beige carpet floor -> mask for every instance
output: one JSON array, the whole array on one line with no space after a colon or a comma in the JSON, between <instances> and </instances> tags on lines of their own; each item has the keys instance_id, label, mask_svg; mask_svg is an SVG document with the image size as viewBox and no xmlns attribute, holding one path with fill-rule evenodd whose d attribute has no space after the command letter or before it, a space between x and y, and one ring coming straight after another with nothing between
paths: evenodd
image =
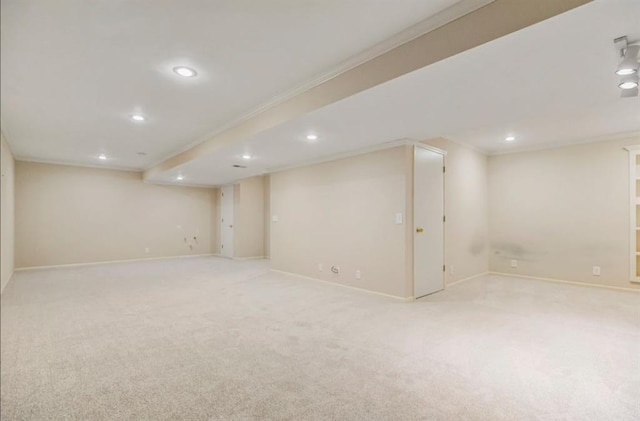
<instances>
[{"instance_id":1,"label":"beige carpet floor","mask_svg":"<svg viewBox=\"0 0 640 421\"><path fill-rule=\"evenodd\" d=\"M640 294L500 277L486 277L462 283L423 300L409 303L280 274L269 273L267 261L230 261L218 258L180 259L18 272L1 297L1 420L534 420L640 420Z\"/></svg>"}]
</instances>

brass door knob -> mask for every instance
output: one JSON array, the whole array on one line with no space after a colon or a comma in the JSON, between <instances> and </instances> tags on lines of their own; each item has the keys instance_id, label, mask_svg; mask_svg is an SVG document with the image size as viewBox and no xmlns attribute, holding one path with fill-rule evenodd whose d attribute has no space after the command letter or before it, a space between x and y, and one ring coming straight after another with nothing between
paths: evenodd
<instances>
[{"instance_id":1,"label":"brass door knob","mask_svg":"<svg viewBox=\"0 0 640 421\"><path fill-rule=\"evenodd\" d=\"M416 231L417 233L421 233L425 230L421 227L417 227L419 228L416 228Z\"/></svg>"}]
</instances>

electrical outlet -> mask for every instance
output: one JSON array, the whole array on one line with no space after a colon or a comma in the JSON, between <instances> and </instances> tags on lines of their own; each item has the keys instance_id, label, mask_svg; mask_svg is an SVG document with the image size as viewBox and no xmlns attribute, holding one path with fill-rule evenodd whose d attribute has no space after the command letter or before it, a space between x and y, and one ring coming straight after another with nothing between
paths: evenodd
<instances>
[{"instance_id":1,"label":"electrical outlet","mask_svg":"<svg viewBox=\"0 0 640 421\"><path fill-rule=\"evenodd\" d=\"M455 268L455 266L454 265L450 265L450 274L453 275L456 273Z\"/></svg>"},{"instance_id":2,"label":"electrical outlet","mask_svg":"<svg viewBox=\"0 0 640 421\"><path fill-rule=\"evenodd\" d=\"M357 280L361 279L361 272L360 270L356 270L355 273L355 279L359 279Z\"/></svg>"},{"instance_id":3,"label":"electrical outlet","mask_svg":"<svg viewBox=\"0 0 640 421\"><path fill-rule=\"evenodd\" d=\"M317 266L318 270L319 271L323 271L323 266L320 262Z\"/></svg>"},{"instance_id":4,"label":"electrical outlet","mask_svg":"<svg viewBox=\"0 0 640 421\"><path fill-rule=\"evenodd\" d=\"M598 266L593 266L592 270L592 274L595 276L600 276L601 274L601 268Z\"/></svg>"},{"instance_id":5,"label":"electrical outlet","mask_svg":"<svg viewBox=\"0 0 640 421\"><path fill-rule=\"evenodd\" d=\"M278 222L279 220L278 216L277 215L273 215L272 218L272 222Z\"/></svg>"},{"instance_id":6,"label":"electrical outlet","mask_svg":"<svg viewBox=\"0 0 640 421\"><path fill-rule=\"evenodd\" d=\"M150 248L148 247L145 248L145 253L148 253L146 254L150 253Z\"/></svg>"},{"instance_id":7,"label":"electrical outlet","mask_svg":"<svg viewBox=\"0 0 640 421\"><path fill-rule=\"evenodd\" d=\"M518 263L517 260L513 259L512 261L511 259L511 266L512 268L516 268L518 267Z\"/></svg>"}]
</instances>

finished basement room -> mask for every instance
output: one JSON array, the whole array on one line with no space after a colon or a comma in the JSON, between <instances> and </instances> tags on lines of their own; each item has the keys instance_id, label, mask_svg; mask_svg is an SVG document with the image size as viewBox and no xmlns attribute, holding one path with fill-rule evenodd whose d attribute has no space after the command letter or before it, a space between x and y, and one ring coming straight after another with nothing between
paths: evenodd
<instances>
[{"instance_id":1,"label":"finished basement room","mask_svg":"<svg viewBox=\"0 0 640 421\"><path fill-rule=\"evenodd\" d=\"M0 418L4 421L77 420L296 421L525 420L636 421L640 419L640 103L639 90L640 0L160 0L156 1L0 0L1 234Z\"/></svg>"}]
</instances>

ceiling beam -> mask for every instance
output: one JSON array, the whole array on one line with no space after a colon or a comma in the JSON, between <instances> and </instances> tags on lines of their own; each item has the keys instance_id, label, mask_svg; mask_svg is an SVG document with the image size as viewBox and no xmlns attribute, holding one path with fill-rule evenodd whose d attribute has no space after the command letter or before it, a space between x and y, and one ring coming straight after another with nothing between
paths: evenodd
<instances>
[{"instance_id":1,"label":"ceiling beam","mask_svg":"<svg viewBox=\"0 0 640 421\"><path fill-rule=\"evenodd\" d=\"M197 145L162 162L144 172L144 180L153 181L154 177L201 157L211 154L224 147L252 136L303 115L411 72L422 68L532 25L592 1L588 0L495 0L487 5L392 49L376 57L277 104L251 117Z\"/></svg>"}]
</instances>

